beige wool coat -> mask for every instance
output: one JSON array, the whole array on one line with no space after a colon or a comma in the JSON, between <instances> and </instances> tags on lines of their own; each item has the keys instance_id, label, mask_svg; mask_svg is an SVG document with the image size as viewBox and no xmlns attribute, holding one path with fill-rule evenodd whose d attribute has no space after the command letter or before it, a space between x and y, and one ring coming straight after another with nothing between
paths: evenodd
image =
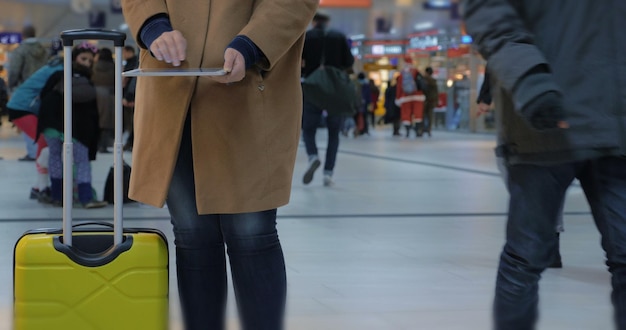
<instances>
[{"instance_id":1,"label":"beige wool coat","mask_svg":"<svg viewBox=\"0 0 626 330\"><path fill-rule=\"evenodd\" d=\"M227 214L253 212L276 208L288 203L301 124L302 100L300 81L301 55L304 40L303 35L317 8L319 0L122 0L124 17L137 41L140 28L152 16L163 13L168 15L174 29L180 31L187 40L187 56L181 68L223 67L225 48L236 35L244 35L250 38L265 55L266 60L249 70L242 81L227 85L214 82L210 78L184 77L141 77L137 80L133 158L133 168L129 194L132 199L159 207L164 205L178 153L185 118L190 110L196 197L199 214ZM145 48L140 53L140 68L165 68L171 65L155 60Z\"/></svg>"}]
</instances>

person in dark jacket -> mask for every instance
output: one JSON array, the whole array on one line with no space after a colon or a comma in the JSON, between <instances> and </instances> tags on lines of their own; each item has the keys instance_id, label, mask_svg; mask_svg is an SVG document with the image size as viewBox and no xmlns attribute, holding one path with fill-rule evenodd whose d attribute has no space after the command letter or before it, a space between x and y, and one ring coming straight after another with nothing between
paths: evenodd
<instances>
[{"instance_id":1,"label":"person in dark jacket","mask_svg":"<svg viewBox=\"0 0 626 330\"><path fill-rule=\"evenodd\" d=\"M424 119L425 123L424 127L424 131L430 138L432 129L434 117L434 108L437 107L439 100L439 94L437 82L433 75L433 70L430 66L425 69L426 76L425 74L423 80L425 86L424 89L424 93L426 98L424 106Z\"/></svg>"},{"instance_id":2,"label":"person in dark jacket","mask_svg":"<svg viewBox=\"0 0 626 330\"><path fill-rule=\"evenodd\" d=\"M123 147L123 150L132 151L134 140L134 100L136 81L136 77L124 77L123 82L123 91L124 95L123 102L123 130L128 133L128 137ZM124 65L123 71L128 71L139 67L139 61L136 52L135 47L126 44L123 51Z\"/></svg>"},{"instance_id":3,"label":"person in dark jacket","mask_svg":"<svg viewBox=\"0 0 626 330\"><path fill-rule=\"evenodd\" d=\"M351 52L346 36L340 32L327 28L331 17L319 11L313 18L313 28L306 32L302 61L302 75L304 79L321 65L323 55L326 66L332 66L342 69L350 69L354 63L354 58ZM303 177L303 183L308 184L312 181L314 173L321 164L318 154L315 137L319 121L324 110L318 108L305 99L304 101L302 134L309 160L309 165ZM328 140L323 179L324 186L331 186L335 183L332 178L339 144L339 135L345 115L329 113L327 117ZM352 113L354 109L346 109L346 113Z\"/></svg>"},{"instance_id":4,"label":"person in dark jacket","mask_svg":"<svg viewBox=\"0 0 626 330\"><path fill-rule=\"evenodd\" d=\"M550 1L466 0L464 13L467 29L484 58L488 61L497 116L499 145L495 152L505 158L510 198L506 242L500 257L494 305L495 329L534 329L538 318L538 281L544 269L554 261L552 252L558 243L554 230L558 214L568 188L574 179L578 179L588 199L596 225L600 232L613 284L612 300L618 329L626 329L626 170L626 91L622 88L626 83L626 62L616 46L626 44L626 22L623 18L626 6L623 1L596 2L557 0ZM589 28L591 22L597 22L593 29Z\"/></svg>"},{"instance_id":5,"label":"person in dark jacket","mask_svg":"<svg viewBox=\"0 0 626 330\"><path fill-rule=\"evenodd\" d=\"M98 110L99 116L100 134L98 151L102 153L109 153L107 148L112 145L114 133L115 116L115 97L114 93L115 81L115 63L113 59L113 55L111 49L104 47L98 51L93 70L93 74L91 80L95 86L97 99Z\"/></svg>"},{"instance_id":6,"label":"person in dark jacket","mask_svg":"<svg viewBox=\"0 0 626 330\"><path fill-rule=\"evenodd\" d=\"M97 208L107 206L106 202L96 200L92 190L90 161L95 160L98 146L99 130L99 117L96 99L96 91L90 80L94 56L97 50L94 46L84 43L73 48L72 55L72 105L73 157L76 174L76 184L79 202L86 208ZM37 137L42 133L49 147L49 169L51 185L51 201L53 205L62 206L62 200L64 119L63 71L59 71L51 76L41 92L42 101L39 116Z\"/></svg>"},{"instance_id":7,"label":"person in dark jacket","mask_svg":"<svg viewBox=\"0 0 626 330\"><path fill-rule=\"evenodd\" d=\"M2 123L1 117L7 114L8 112L6 107L8 100L8 88L5 80L4 79L0 77L0 126ZM4 69L4 68L1 64L0 67L0 75Z\"/></svg>"},{"instance_id":8,"label":"person in dark jacket","mask_svg":"<svg viewBox=\"0 0 626 330\"><path fill-rule=\"evenodd\" d=\"M487 112L489 109L492 103L491 85L490 80L491 78L489 72L485 70L484 78L476 101L479 111L479 115Z\"/></svg>"},{"instance_id":9,"label":"person in dark jacket","mask_svg":"<svg viewBox=\"0 0 626 330\"><path fill-rule=\"evenodd\" d=\"M384 103L385 109L385 113L384 117L385 123L392 123L393 127L393 132L392 136L399 136L401 135L399 131L401 126L400 113L400 108L395 101L397 84L397 80L400 76L397 76L388 82L388 86L385 92L385 98Z\"/></svg>"}]
</instances>

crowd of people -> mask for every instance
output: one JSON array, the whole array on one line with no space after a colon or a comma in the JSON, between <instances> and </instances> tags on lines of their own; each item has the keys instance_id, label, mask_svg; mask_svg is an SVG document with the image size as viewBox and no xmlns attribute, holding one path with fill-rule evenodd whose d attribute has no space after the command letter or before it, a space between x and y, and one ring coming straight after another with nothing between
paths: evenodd
<instances>
[{"instance_id":1,"label":"crowd of people","mask_svg":"<svg viewBox=\"0 0 626 330\"><path fill-rule=\"evenodd\" d=\"M319 157L315 137L321 121L328 131L328 138L323 171L323 185L329 187L334 185L333 177L339 143L339 135L357 137L370 134L370 128L383 123L392 124L392 136L401 136L400 128L405 127L405 137L409 138L413 131L418 139L426 134L431 137L434 118L434 110L440 100L437 83L433 76L433 69L429 67L425 69L423 74L409 62L400 64L401 69L385 85L383 97L385 115L377 119L376 112L381 96L381 88L363 72L354 73L354 60L347 37L339 31L329 28L331 17L320 10L314 16L311 29L306 31L301 74L303 82L322 65L334 67L345 71L346 75L350 74L356 96L352 108L347 108L340 111L319 108L305 94L302 127L302 135L309 161L307 169L301 181L306 185L311 184L315 173L322 163Z\"/></svg>"},{"instance_id":2,"label":"crowd of people","mask_svg":"<svg viewBox=\"0 0 626 330\"><path fill-rule=\"evenodd\" d=\"M26 26L22 33L24 40L11 54L8 64L8 81L0 95L2 115L7 115L10 122L24 137L26 154L20 161L33 161L36 171L35 183L30 191L30 198L44 203L62 207L62 191L63 171L62 146L64 141L63 78L63 59L45 47L37 40L34 27ZM115 77L113 57L111 49L104 47L99 49L91 43L85 42L73 47L72 53L73 117L73 126L75 202L85 208L99 208L108 204L99 200L96 192L91 183L91 161L95 160L97 153L109 153L108 149L112 144L112 134L114 122L114 85ZM132 105L134 101L134 82L126 80L124 85L125 89L125 104L130 106L125 110L132 115ZM132 69L138 65L134 47L127 46L124 53L125 69ZM132 138L128 138L126 149L132 149ZM132 127L127 130L132 136Z\"/></svg>"}]
</instances>

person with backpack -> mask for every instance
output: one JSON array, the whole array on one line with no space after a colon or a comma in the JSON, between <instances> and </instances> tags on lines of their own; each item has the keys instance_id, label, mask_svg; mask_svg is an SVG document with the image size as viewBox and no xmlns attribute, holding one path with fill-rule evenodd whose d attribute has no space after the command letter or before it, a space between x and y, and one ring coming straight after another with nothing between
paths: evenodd
<instances>
[{"instance_id":1,"label":"person with backpack","mask_svg":"<svg viewBox=\"0 0 626 330\"><path fill-rule=\"evenodd\" d=\"M9 57L8 74L8 88L11 93L24 82L35 72L47 63L49 56L48 50L44 47L36 37L36 29L31 25L26 25L22 31L22 41L16 49L12 51ZM18 160L22 161L35 161L39 153L33 139L30 137L29 133L22 131L22 135L25 142L26 155ZM37 197L31 194L31 198Z\"/></svg>"},{"instance_id":2,"label":"person with backpack","mask_svg":"<svg viewBox=\"0 0 626 330\"><path fill-rule=\"evenodd\" d=\"M55 73L63 71L63 58L56 57L51 59L48 63L34 73L17 88L13 92L11 98L7 104L9 119L19 129L37 144L36 159L40 156L42 151L47 145L43 138L37 139L37 133L38 117L41 103L40 94L48 79ZM37 184L31 189L30 196L31 199L47 200L49 196L49 179L47 167L36 161L37 173Z\"/></svg>"},{"instance_id":3,"label":"person with backpack","mask_svg":"<svg viewBox=\"0 0 626 330\"><path fill-rule=\"evenodd\" d=\"M409 138L411 129L414 128L417 137L421 137L423 133L423 123L424 105L425 97L420 83L418 87L418 78L420 75L418 70L407 64L400 73L396 91L396 103L401 109L401 122L406 129L406 137Z\"/></svg>"}]
</instances>

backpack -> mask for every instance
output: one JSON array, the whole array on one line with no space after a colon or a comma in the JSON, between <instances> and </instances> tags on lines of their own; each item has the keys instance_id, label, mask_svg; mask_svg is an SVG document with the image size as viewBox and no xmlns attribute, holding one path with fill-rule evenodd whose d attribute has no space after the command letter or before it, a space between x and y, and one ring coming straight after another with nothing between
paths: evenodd
<instances>
[{"instance_id":1,"label":"backpack","mask_svg":"<svg viewBox=\"0 0 626 330\"><path fill-rule=\"evenodd\" d=\"M416 92L417 90L417 85L415 80L411 72L403 72L402 75L402 88L404 93L407 94L411 94Z\"/></svg>"},{"instance_id":2,"label":"backpack","mask_svg":"<svg viewBox=\"0 0 626 330\"><path fill-rule=\"evenodd\" d=\"M49 78L58 72L62 72L63 68L63 60L60 58L54 58L47 64L38 70L14 90L10 100L7 105L8 108L20 111L26 111L38 115L41 101L40 94L42 90L48 81Z\"/></svg>"}]
</instances>

